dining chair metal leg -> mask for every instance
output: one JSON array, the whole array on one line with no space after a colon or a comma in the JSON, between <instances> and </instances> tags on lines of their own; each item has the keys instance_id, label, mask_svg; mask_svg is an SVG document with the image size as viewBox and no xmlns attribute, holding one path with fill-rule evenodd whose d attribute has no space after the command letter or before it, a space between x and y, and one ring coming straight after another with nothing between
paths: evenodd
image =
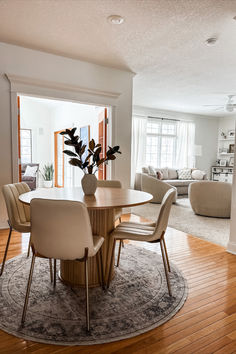
<instances>
[{"instance_id":1,"label":"dining chair metal leg","mask_svg":"<svg viewBox=\"0 0 236 354\"><path fill-rule=\"evenodd\" d=\"M161 249L162 257L165 273L167 284L168 288L169 296L172 296L171 288L170 283L168 271L166 263L165 255L163 246L162 241L162 237L160 240L160 245Z\"/></svg>"},{"instance_id":2,"label":"dining chair metal leg","mask_svg":"<svg viewBox=\"0 0 236 354\"><path fill-rule=\"evenodd\" d=\"M98 253L97 252L96 257L97 271L100 285L102 286L101 274L100 269L101 269L100 266L100 262Z\"/></svg>"},{"instance_id":3,"label":"dining chair metal leg","mask_svg":"<svg viewBox=\"0 0 236 354\"><path fill-rule=\"evenodd\" d=\"M53 282L53 274L52 263L52 259L49 259L49 263L50 273L50 280L52 284Z\"/></svg>"},{"instance_id":4,"label":"dining chair metal leg","mask_svg":"<svg viewBox=\"0 0 236 354\"><path fill-rule=\"evenodd\" d=\"M0 277L3 273L5 264L8 250L10 242L12 232L12 228L10 225L10 228L7 242L4 254L2 265L0 273Z\"/></svg>"},{"instance_id":5,"label":"dining chair metal leg","mask_svg":"<svg viewBox=\"0 0 236 354\"><path fill-rule=\"evenodd\" d=\"M115 251L116 239L114 239L113 244L111 258L109 270L109 273L107 283L107 288L109 288L111 279L112 270L114 258L115 254L114 256Z\"/></svg>"},{"instance_id":6,"label":"dining chair metal leg","mask_svg":"<svg viewBox=\"0 0 236 354\"><path fill-rule=\"evenodd\" d=\"M90 326L89 309L89 298L88 281L88 258L86 258L84 263L85 265L85 285L86 301L86 321L87 331L90 331Z\"/></svg>"},{"instance_id":7,"label":"dining chair metal leg","mask_svg":"<svg viewBox=\"0 0 236 354\"><path fill-rule=\"evenodd\" d=\"M99 252L100 256L101 270L102 285L103 290L105 290L105 286L104 275L103 262L102 249L101 247Z\"/></svg>"},{"instance_id":8,"label":"dining chair metal leg","mask_svg":"<svg viewBox=\"0 0 236 354\"><path fill-rule=\"evenodd\" d=\"M28 281L26 293L24 306L22 315L21 324L23 325L25 320L27 308L28 307L28 303L30 291L31 286L32 282L33 270L34 270L35 258L36 257L34 253L32 256L31 266Z\"/></svg>"},{"instance_id":9,"label":"dining chair metal leg","mask_svg":"<svg viewBox=\"0 0 236 354\"><path fill-rule=\"evenodd\" d=\"M121 215L119 218L119 223L121 223Z\"/></svg>"},{"instance_id":10,"label":"dining chair metal leg","mask_svg":"<svg viewBox=\"0 0 236 354\"><path fill-rule=\"evenodd\" d=\"M120 257L121 251L122 241L124 240L120 240L119 245L118 255L117 262L117 267L119 267Z\"/></svg>"},{"instance_id":11,"label":"dining chair metal leg","mask_svg":"<svg viewBox=\"0 0 236 354\"><path fill-rule=\"evenodd\" d=\"M162 237L164 248L166 259L169 273L170 272L171 272L169 261L167 250L167 249L165 241L164 234Z\"/></svg>"},{"instance_id":12,"label":"dining chair metal leg","mask_svg":"<svg viewBox=\"0 0 236 354\"><path fill-rule=\"evenodd\" d=\"M56 265L56 259L54 259L54 272L53 283L54 289L56 286L56 276L57 272Z\"/></svg>"},{"instance_id":13,"label":"dining chair metal leg","mask_svg":"<svg viewBox=\"0 0 236 354\"><path fill-rule=\"evenodd\" d=\"M28 258L30 254L31 242L31 233L30 236L28 245L27 258Z\"/></svg>"}]
</instances>

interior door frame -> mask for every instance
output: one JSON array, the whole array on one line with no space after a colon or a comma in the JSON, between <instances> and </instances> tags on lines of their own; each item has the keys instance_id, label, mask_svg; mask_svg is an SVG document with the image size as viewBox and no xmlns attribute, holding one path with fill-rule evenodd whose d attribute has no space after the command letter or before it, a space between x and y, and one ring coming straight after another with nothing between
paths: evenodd
<instances>
[{"instance_id":1,"label":"interior door frame","mask_svg":"<svg viewBox=\"0 0 236 354\"><path fill-rule=\"evenodd\" d=\"M76 86L45 81L6 74L6 76L10 83L11 120L12 159L12 182L14 183L19 181L18 155L18 121L17 96L27 96L64 101L75 102L89 105L107 107L108 109L108 117L109 121L108 128L108 145L115 145L119 138L116 136L117 112L116 108L118 104L118 99L121 93L92 89L88 89ZM113 163L108 165L107 174L108 172L108 178L113 179L115 178L116 161L112 161Z\"/></svg>"}]
</instances>

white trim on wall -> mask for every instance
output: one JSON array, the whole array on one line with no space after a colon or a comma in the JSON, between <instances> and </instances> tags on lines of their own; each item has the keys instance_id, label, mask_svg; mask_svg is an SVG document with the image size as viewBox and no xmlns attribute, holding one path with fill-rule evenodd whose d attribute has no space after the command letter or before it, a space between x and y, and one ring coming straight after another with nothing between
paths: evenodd
<instances>
[{"instance_id":1,"label":"white trim on wall","mask_svg":"<svg viewBox=\"0 0 236 354\"><path fill-rule=\"evenodd\" d=\"M18 182L18 133L17 110L17 95L25 95L62 100L87 104L105 106L109 107L110 114L109 115L110 122L108 126L109 131L108 138L108 145L116 144L117 139L116 134L116 111L117 101L121 93L99 91L101 90L88 89L76 86L45 81L8 74L5 74L10 83L11 99L11 123L12 145L12 177L13 183ZM108 174L111 178L115 179L115 160L112 165L108 166L109 173Z\"/></svg>"},{"instance_id":2,"label":"white trim on wall","mask_svg":"<svg viewBox=\"0 0 236 354\"><path fill-rule=\"evenodd\" d=\"M122 94L121 93L115 92L105 91L93 89L61 83L41 80L33 78L29 78L21 76L9 74L5 74L10 82L11 84L11 91L15 91L16 92L23 90L28 87L40 87L45 89L46 88L50 89L63 91L80 93L99 96L99 97L103 96L107 98L120 98L118 97Z\"/></svg>"}]
</instances>

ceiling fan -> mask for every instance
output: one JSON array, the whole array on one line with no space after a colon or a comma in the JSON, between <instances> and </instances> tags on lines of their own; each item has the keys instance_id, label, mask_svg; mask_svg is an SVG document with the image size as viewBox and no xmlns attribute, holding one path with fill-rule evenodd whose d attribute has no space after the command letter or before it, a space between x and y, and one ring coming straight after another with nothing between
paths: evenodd
<instances>
[{"instance_id":1,"label":"ceiling fan","mask_svg":"<svg viewBox=\"0 0 236 354\"><path fill-rule=\"evenodd\" d=\"M214 107L219 107L214 110L224 110L228 112L233 112L236 108L236 103L233 102L233 97L235 97L236 95L228 95L228 100L225 105L205 105L203 106Z\"/></svg>"}]
</instances>

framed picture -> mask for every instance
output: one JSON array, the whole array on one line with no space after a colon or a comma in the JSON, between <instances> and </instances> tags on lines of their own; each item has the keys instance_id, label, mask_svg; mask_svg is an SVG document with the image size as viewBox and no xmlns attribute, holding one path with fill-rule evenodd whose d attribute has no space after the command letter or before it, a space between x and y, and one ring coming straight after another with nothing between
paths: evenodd
<instances>
[{"instance_id":1,"label":"framed picture","mask_svg":"<svg viewBox=\"0 0 236 354\"><path fill-rule=\"evenodd\" d=\"M229 164L229 166L233 167L234 165L234 157L230 157Z\"/></svg>"},{"instance_id":2,"label":"framed picture","mask_svg":"<svg viewBox=\"0 0 236 354\"><path fill-rule=\"evenodd\" d=\"M90 125L86 125L88 126L81 127L80 130L80 137L83 142L83 146L84 144L86 145L86 149L84 154L83 155L83 160L85 160L88 154L89 143L90 139Z\"/></svg>"},{"instance_id":3,"label":"framed picture","mask_svg":"<svg viewBox=\"0 0 236 354\"><path fill-rule=\"evenodd\" d=\"M235 136L235 130L229 130L228 133L228 138L234 138Z\"/></svg>"},{"instance_id":4,"label":"framed picture","mask_svg":"<svg viewBox=\"0 0 236 354\"><path fill-rule=\"evenodd\" d=\"M221 159L220 162L220 166L226 166L227 164L227 160L225 159Z\"/></svg>"},{"instance_id":5,"label":"framed picture","mask_svg":"<svg viewBox=\"0 0 236 354\"><path fill-rule=\"evenodd\" d=\"M229 144L229 153L234 153L234 150L235 144Z\"/></svg>"}]
</instances>

